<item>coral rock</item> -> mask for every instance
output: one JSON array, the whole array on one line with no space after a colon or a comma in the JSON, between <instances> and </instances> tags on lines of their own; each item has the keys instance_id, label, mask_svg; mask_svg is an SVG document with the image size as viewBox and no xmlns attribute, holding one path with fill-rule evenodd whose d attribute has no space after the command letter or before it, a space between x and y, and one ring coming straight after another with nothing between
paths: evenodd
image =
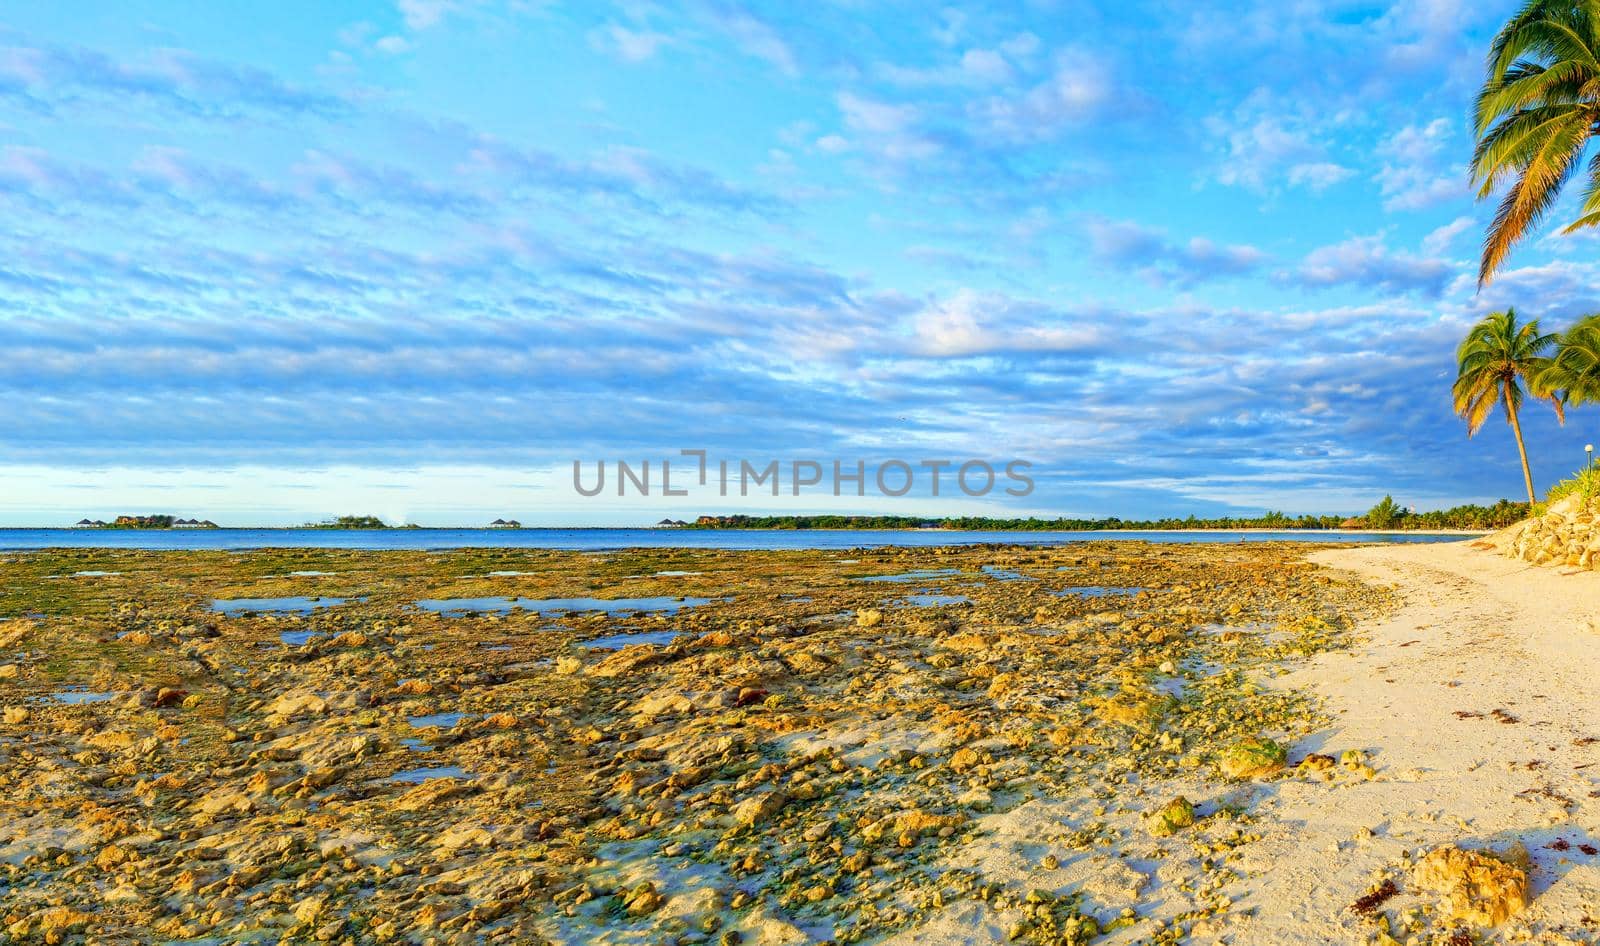
<instances>
[{"instance_id":1,"label":"coral rock","mask_svg":"<svg viewBox=\"0 0 1600 946\"><path fill-rule=\"evenodd\" d=\"M1440 909L1453 918L1484 926L1495 926L1523 910L1529 903L1528 878L1525 870L1489 854L1447 846L1432 851L1421 860L1415 869L1413 878L1418 887L1444 895Z\"/></svg>"}]
</instances>

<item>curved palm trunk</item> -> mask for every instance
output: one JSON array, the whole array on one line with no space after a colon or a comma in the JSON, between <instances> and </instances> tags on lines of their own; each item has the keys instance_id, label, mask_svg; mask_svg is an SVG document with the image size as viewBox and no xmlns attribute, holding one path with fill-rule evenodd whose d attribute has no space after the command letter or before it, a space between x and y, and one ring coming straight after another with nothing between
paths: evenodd
<instances>
[{"instance_id":1,"label":"curved palm trunk","mask_svg":"<svg viewBox=\"0 0 1600 946\"><path fill-rule=\"evenodd\" d=\"M1536 504L1533 482L1517 411L1512 405L1508 384L1505 394L1505 402L1508 418L1513 431L1516 443L1518 448L1530 506Z\"/></svg>"}]
</instances>

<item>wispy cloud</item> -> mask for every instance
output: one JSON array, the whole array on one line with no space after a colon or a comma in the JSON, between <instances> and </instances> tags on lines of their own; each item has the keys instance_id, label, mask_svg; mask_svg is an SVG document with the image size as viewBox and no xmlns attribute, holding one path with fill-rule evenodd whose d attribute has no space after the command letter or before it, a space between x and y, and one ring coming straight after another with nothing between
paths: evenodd
<instances>
[{"instance_id":1,"label":"wispy cloud","mask_svg":"<svg viewBox=\"0 0 1600 946\"><path fill-rule=\"evenodd\" d=\"M1324 287L1351 285L1370 288L1392 293L1418 293L1435 296L1441 294L1459 267L1443 259L1425 257L1401 251L1391 251L1381 236L1350 237L1342 242L1318 248L1308 254L1288 277L1302 286Z\"/></svg>"},{"instance_id":2,"label":"wispy cloud","mask_svg":"<svg viewBox=\"0 0 1600 946\"><path fill-rule=\"evenodd\" d=\"M1128 221L1117 221L1096 217L1087 220L1086 231L1093 259L1115 269L1132 272L1159 285L1169 284L1187 288L1208 280L1242 275L1258 270L1267 259L1266 253L1255 247L1247 245L1224 245L1203 237L1193 237L1183 242L1176 242L1163 230Z\"/></svg>"}]
</instances>

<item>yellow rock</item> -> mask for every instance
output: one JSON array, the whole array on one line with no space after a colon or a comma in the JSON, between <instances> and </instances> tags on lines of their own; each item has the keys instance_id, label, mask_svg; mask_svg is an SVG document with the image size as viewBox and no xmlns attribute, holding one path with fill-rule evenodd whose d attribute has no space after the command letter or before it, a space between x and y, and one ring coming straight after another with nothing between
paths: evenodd
<instances>
[{"instance_id":1,"label":"yellow rock","mask_svg":"<svg viewBox=\"0 0 1600 946\"><path fill-rule=\"evenodd\" d=\"M948 636L938 642L938 646L945 649L960 652L979 652L987 649L989 645L988 641L982 636L976 633L967 632Z\"/></svg>"},{"instance_id":2,"label":"yellow rock","mask_svg":"<svg viewBox=\"0 0 1600 946\"><path fill-rule=\"evenodd\" d=\"M95 859L95 864L99 867L107 870L112 869L131 860L132 856L127 849L114 845L108 845L99 852Z\"/></svg>"},{"instance_id":3,"label":"yellow rock","mask_svg":"<svg viewBox=\"0 0 1600 946\"><path fill-rule=\"evenodd\" d=\"M1125 689L1112 696L1091 701L1097 716L1103 720L1133 727L1148 727L1155 723L1174 702L1171 697L1134 689Z\"/></svg>"},{"instance_id":4,"label":"yellow rock","mask_svg":"<svg viewBox=\"0 0 1600 946\"><path fill-rule=\"evenodd\" d=\"M83 930L94 918L92 914L66 907L55 907L36 914L32 918L40 932L44 934L47 941L59 942L59 934Z\"/></svg>"},{"instance_id":5,"label":"yellow rock","mask_svg":"<svg viewBox=\"0 0 1600 946\"><path fill-rule=\"evenodd\" d=\"M981 759L978 753L972 749L964 747L956 752L951 758L949 765L951 770L957 774L961 774L974 768L980 764Z\"/></svg>"},{"instance_id":6,"label":"yellow rock","mask_svg":"<svg viewBox=\"0 0 1600 946\"><path fill-rule=\"evenodd\" d=\"M987 694L992 699L998 699L1020 688L1022 674L1015 672L1003 672L992 678Z\"/></svg>"},{"instance_id":7,"label":"yellow rock","mask_svg":"<svg viewBox=\"0 0 1600 946\"><path fill-rule=\"evenodd\" d=\"M1452 918L1483 926L1497 925L1526 908L1529 902L1527 872L1521 868L1486 853L1462 850L1452 845L1433 850L1417 864L1413 878L1417 887L1443 895L1440 909Z\"/></svg>"}]
</instances>

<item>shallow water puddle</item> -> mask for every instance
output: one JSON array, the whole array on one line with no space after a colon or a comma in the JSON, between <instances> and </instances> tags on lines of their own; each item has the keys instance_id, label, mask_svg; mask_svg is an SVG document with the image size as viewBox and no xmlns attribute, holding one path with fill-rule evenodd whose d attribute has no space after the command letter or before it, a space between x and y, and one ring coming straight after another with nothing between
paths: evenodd
<instances>
[{"instance_id":1,"label":"shallow water puddle","mask_svg":"<svg viewBox=\"0 0 1600 946\"><path fill-rule=\"evenodd\" d=\"M320 632L308 630L282 631L279 636L282 643L288 646L296 647L305 645L314 639L325 635Z\"/></svg>"},{"instance_id":2,"label":"shallow water puddle","mask_svg":"<svg viewBox=\"0 0 1600 946\"><path fill-rule=\"evenodd\" d=\"M350 599L342 598L326 598L311 596L291 596L287 597L263 598L218 599L212 601L211 610L231 616L246 614L308 614L315 610L343 605Z\"/></svg>"},{"instance_id":3,"label":"shallow water puddle","mask_svg":"<svg viewBox=\"0 0 1600 946\"><path fill-rule=\"evenodd\" d=\"M984 565L981 569L987 576L996 580L1005 582L1018 581L1031 581L1036 580L1015 570L995 565Z\"/></svg>"},{"instance_id":4,"label":"shallow water puddle","mask_svg":"<svg viewBox=\"0 0 1600 946\"><path fill-rule=\"evenodd\" d=\"M966 603L970 603L972 599L966 595L954 594L943 594L922 593L905 595L898 603L914 607L933 607Z\"/></svg>"},{"instance_id":5,"label":"shallow water puddle","mask_svg":"<svg viewBox=\"0 0 1600 946\"><path fill-rule=\"evenodd\" d=\"M619 633L580 642L579 646L595 649L608 650L619 650L625 647L638 644L646 644L665 646L681 634L676 631L652 631L635 633Z\"/></svg>"},{"instance_id":6,"label":"shallow water puddle","mask_svg":"<svg viewBox=\"0 0 1600 946\"><path fill-rule=\"evenodd\" d=\"M408 718L408 724L413 728L418 729L435 728L448 729L452 728L468 715L460 712L442 712L438 713Z\"/></svg>"},{"instance_id":7,"label":"shallow water puddle","mask_svg":"<svg viewBox=\"0 0 1600 946\"><path fill-rule=\"evenodd\" d=\"M116 697L117 693L110 691L91 691L80 688L71 688L50 693L50 698L63 705L82 705L108 702Z\"/></svg>"},{"instance_id":8,"label":"shallow water puddle","mask_svg":"<svg viewBox=\"0 0 1600 946\"><path fill-rule=\"evenodd\" d=\"M1182 677L1171 676L1150 681L1150 690L1158 694L1170 696L1181 701L1186 695L1187 683Z\"/></svg>"},{"instance_id":9,"label":"shallow water puddle","mask_svg":"<svg viewBox=\"0 0 1600 946\"><path fill-rule=\"evenodd\" d=\"M462 616L475 613L494 613L507 614L514 610L534 611L543 614L563 612L601 612L612 614L635 612L674 613L686 607L694 607L709 603L706 597L648 597L610 599L590 598L568 598L542 599L495 597L443 599L424 599L416 602L417 607L447 616Z\"/></svg>"},{"instance_id":10,"label":"shallow water puddle","mask_svg":"<svg viewBox=\"0 0 1600 946\"><path fill-rule=\"evenodd\" d=\"M1073 596L1087 598L1095 598L1122 595L1133 595L1148 589L1141 587L1082 586L1065 588L1052 593L1057 596Z\"/></svg>"},{"instance_id":11,"label":"shallow water puddle","mask_svg":"<svg viewBox=\"0 0 1600 946\"><path fill-rule=\"evenodd\" d=\"M389 777L388 781L412 784L418 784L432 779L441 778L464 779L470 777L466 771L458 766L438 766L411 769L397 772Z\"/></svg>"}]
</instances>

